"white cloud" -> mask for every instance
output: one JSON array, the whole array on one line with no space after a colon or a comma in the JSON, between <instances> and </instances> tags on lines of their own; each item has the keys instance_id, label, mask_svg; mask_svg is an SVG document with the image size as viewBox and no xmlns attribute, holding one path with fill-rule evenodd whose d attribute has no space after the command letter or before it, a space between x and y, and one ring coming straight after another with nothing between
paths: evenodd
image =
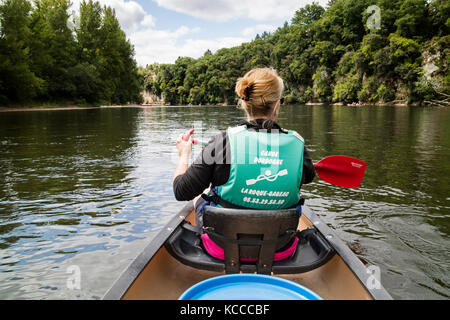
<instances>
[{"instance_id":1,"label":"white cloud","mask_svg":"<svg viewBox=\"0 0 450 320\"><path fill-rule=\"evenodd\" d=\"M147 14L144 18L141 24L142 26L147 27L155 27L156 22L155 21L156 19L151 15Z\"/></svg>"},{"instance_id":2,"label":"white cloud","mask_svg":"<svg viewBox=\"0 0 450 320\"><path fill-rule=\"evenodd\" d=\"M101 0L102 3L115 9L118 19L122 27L126 32L136 30L143 21L147 18L146 22L149 21L148 16L142 6L136 2L132 1L125 2L124 0Z\"/></svg>"},{"instance_id":3,"label":"white cloud","mask_svg":"<svg viewBox=\"0 0 450 320\"><path fill-rule=\"evenodd\" d=\"M148 45L156 42L160 45L165 41L168 43L175 42L179 38L191 32L194 32L198 30L191 29L185 26L180 26L177 30L173 31L163 30L150 29L146 29L132 33L130 36L132 43L139 47Z\"/></svg>"},{"instance_id":4,"label":"white cloud","mask_svg":"<svg viewBox=\"0 0 450 320\"><path fill-rule=\"evenodd\" d=\"M173 63L179 56L187 56L195 58L201 57L208 49L214 52L220 48L237 46L249 39L242 37L225 37L212 40L184 38L201 30L197 28L190 28L183 26L174 31L149 29L139 31L132 34L130 40L135 45L136 53L136 57L139 65L151 64L156 62L161 63Z\"/></svg>"},{"instance_id":5,"label":"white cloud","mask_svg":"<svg viewBox=\"0 0 450 320\"><path fill-rule=\"evenodd\" d=\"M249 32L243 36L218 38L216 39L193 39L192 36L201 31L199 27L191 28L185 26L181 26L174 30L162 30L157 28L156 19L150 14L145 11L140 4L135 1L115 0L97 0L103 5L109 6L115 9L119 22L129 38L131 42L135 47L136 57L138 64L144 66L155 62L162 63L173 63L179 56L187 56L195 58L201 57L208 49L214 52L220 48L237 46L243 42L251 40L254 36ZM222 8L215 3L211 1L212 4L205 7L208 12L212 10L217 13L221 12ZM73 5L72 10L79 11L79 5L82 0L73 0Z\"/></svg>"},{"instance_id":6,"label":"white cloud","mask_svg":"<svg viewBox=\"0 0 450 320\"><path fill-rule=\"evenodd\" d=\"M224 21L229 19L233 17L234 11L231 5L230 1L224 0L216 0L214 1L206 0L155 0L159 6L178 12L183 13L199 18L210 20L217 20Z\"/></svg>"},{"instance_id":7,"label":"white cloud","mask_svg":"<svg viewBox=\"0 0 450 320\"><path fill-rule=\"evenodd\" d=\"M221 48L237 46L244 42L251 41L256 35L264 31L271 32L277 29L273 24L261 23L243 30L234 37L220 37L213 39L194 39L193 35L199 32L200 28L192 28L185 26L181 26L174 30L164 30L158 29L155 17L148 13L144 9L137 1L119 0L98 0L100 4L114 8L119 21L131 42L135 47L137 63L143 65L154 63L173 63L180 56L186 56L197 58L203 55L205 51L209 49L213 52ZM162 7L203 19L217 21L227 21L235 18L262 21L269 21L279 19L290 19L295 11L313 0L261 0L257 2L252 0L155 0ZM72 10L78 13L81 0L72 0ZM321 0L318 2L324 5L329 0Z\"/></svg>"},{"instance_id":8,"label":"white cloud","mask_svg":"<svg viewBox=\"0 0 450 320\"><path fill-rule=\"evenodd\" d=\"M189 15L207 20L224 21L240 18L248 18L259 21L267 21L283 19L288 20L293 16L293 13L301 7L312 2L312 0L222 0L154 0L162 7ZM317 0L323 6L327 5L328 0Z\"/></svg>"},{"instance_id":9,"label":"white cloud","mask_svg":"<svg viewBox=\"0 0 450 320\"><path fill-rule=\"evenodd\" d=\"M180 56L188 55L199 57L198 50L203 50L199 44L191 47L181 41L183 37L200 31L200 28L189 28L185 26L181 26L173 31L156 29L156 19L150 14L146 12L140 4L135 1L115 0L98 0L102 6L104 5L109 6L115 9L117 17L123 29L126 33L131 42L135 47L136 59L140 65L144 65L156 62L165 63L172 63ZM73 0L72 10L78 15L79 13L79 7L82 0Z\"/></svg>"},{"instance_id":10,"label":"white cloud","mask_svg":"<svg viewBox=\"0 0 450 320\"><path fill-rule=\"evenodd\" d=\"M103 6L108 6L115 9L116 14L121 26L126 33L132 32L138 29L140 25L151 27L155 25L155 18L146 12L140 4L135 1L115 0L96 0ZM72 10L78 13L79 11L79 6L82 0L72 0Z\"/></svg>"}]
</instances>

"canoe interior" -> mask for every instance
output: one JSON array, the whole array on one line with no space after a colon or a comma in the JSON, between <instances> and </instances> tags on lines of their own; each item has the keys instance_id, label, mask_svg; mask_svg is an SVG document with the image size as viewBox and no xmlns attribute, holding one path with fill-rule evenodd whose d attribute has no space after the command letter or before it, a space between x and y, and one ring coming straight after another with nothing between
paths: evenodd
<instances>
[{"instance_id":1,"label":"canoe interior","mask_svg":"<svg viewBox=\"0 0 450 320\"><path fill-rule=\"evenodd\" d=\"M171 256L163 246L158 251L132 284L122 298L126 300L176 300L185 291L195 284L206 279L224 274L216 272L198 270L188 266L184 265ZM330 261L321 267L306 273L287 275L276 275L282 278L290 280L305 286L316 292L325 299L344 300L348 299L355 300L369 300L373 299L365 287L343 260L337 253ZM302 230L312 225L311 222L303 214L298 229ZM194 224L194 211L185 219Z\"/></svg>"}]
</instances>

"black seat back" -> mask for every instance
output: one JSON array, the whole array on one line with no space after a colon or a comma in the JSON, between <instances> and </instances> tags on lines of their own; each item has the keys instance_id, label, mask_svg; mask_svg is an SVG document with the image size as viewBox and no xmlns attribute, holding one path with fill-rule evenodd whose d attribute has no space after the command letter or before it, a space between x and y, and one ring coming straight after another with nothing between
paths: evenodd
<instances>
[{"instance_id":1,"label":"black seat back","mask_svg":"<svg viewBox=\"0 0 450 320\"><path fill-rule=\"evenodd\" d=\"M205 230L213 241L224 249L225 259L225 269L227 273L240 273L240 259L257 259L257 273L270 274L272 267L274 254L278 250L286 246L292 240L295 235L299 221L300 216L297 209L271 210L250 210L232 209L206 206L204 210L203 221Z\"/></svg>"}]
</instances>

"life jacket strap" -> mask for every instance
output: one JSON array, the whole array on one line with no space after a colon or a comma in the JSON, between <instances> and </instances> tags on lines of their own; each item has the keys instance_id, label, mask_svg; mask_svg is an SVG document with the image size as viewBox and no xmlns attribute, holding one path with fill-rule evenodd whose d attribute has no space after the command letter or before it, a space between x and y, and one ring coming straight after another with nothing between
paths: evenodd
<instances>
[{"instance_id":1,"label":"life jacket strap","mask_svg":"<svg viewBox=\"0 0 450 320\"><path fill-rule=\"evenodd\" d=\"M238 209L243 209L243 210L247 209L247 210L251 208L236 205L223 199L215 193L213 191L212 195L202 194L201 196L204 200L208 202L212 202L225 208Z\"/></svg>"}]
</instances>

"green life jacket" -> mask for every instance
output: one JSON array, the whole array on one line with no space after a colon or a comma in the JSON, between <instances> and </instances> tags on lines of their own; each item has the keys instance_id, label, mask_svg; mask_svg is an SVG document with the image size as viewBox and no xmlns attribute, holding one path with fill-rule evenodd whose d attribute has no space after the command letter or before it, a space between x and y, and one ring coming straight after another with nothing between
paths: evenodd
<instances>
[{"instance_id":1,"label":"green life jacket","mask_svg":"<svg viewBox=\"0 0 450 320\"><path fill-rule=\"evenodd\" d=\"M294 131L288 131L288 133L268 133L267 130L250 131L244 126L229 128L227 132L230 145L231 161L230 175L226 184L217 187L217 195L222 199L235 205L254 209L267 210L282 209L295 207L299 203L300 197L299 193L302 177L304 145L304 139Z\"/></svg>"}]
</instances>

